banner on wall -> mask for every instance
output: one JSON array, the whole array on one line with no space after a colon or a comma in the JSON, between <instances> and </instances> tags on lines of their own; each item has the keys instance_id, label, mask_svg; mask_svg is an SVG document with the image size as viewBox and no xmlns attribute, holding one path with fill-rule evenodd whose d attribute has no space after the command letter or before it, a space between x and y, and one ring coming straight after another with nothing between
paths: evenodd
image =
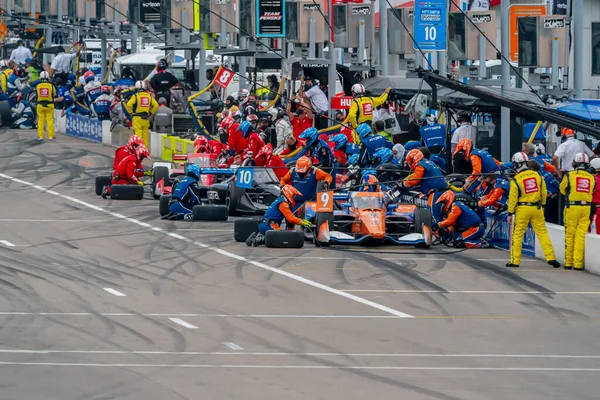
<instances>
[{"instance_id":1,"label":"banner on wall","mask_svg":"<svg viewBox=\"0 0 600 400\"><path fill-rule=\"evenodd\" d=\"M285 0L256 0L256 37L285 37L286 33L285 8Z\"/></svg>"},{"instance_id":2,"label":"banner on wall","mask_svg":"<svg viewBox=\"0 0 600 400\"><path fill-rule=\"evenodd\" d=\"M102 143L102 121L94 118L88 118L90 117L69 113L66 118L66 135L101 143Z\"/></svg>"},{"instance_id":3,"label":"banner on wall","mask_svg":"<svg viewBox=\"0 0 600 400\"><path fill-rule=\"evenodd\" d=\"M507 250L509 249L510 235L510 228L505 213L498 216L494 213L487 210L485 214L487 229L493 229L487 240L496 247ZM522 252L523 255L528 256L535 257L535 234L531 226L529 225L525 233L523 241Z\"/></svg>"}]
</instances>

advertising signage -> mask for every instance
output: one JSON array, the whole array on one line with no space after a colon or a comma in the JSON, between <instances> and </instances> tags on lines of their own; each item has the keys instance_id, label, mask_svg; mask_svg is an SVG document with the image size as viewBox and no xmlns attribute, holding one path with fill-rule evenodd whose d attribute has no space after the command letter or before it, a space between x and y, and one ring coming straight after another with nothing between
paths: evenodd
<instances>
[{"instance_id":1,"label":"advertising signage","mask_svg":"<svg viewBox=\"0 0 600 400\"><path fill-rule=\"evenodd\" d=\"M285 0L256 0L256 13L257 17L256 22L256 37L285 37L286 32L285 13Z\"/></svg>"}]
</instances>

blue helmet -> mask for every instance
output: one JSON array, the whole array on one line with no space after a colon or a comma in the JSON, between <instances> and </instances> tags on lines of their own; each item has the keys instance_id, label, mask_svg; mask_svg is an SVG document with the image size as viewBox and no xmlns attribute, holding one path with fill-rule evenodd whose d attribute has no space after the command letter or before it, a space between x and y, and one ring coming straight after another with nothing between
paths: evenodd
<instances>
[{"instance_id":1,"label":"blue helmet","mask_svg":"<svg viewBox=\"0 0 600 400\"><path fill-rule=\"evenodd\" d=\"M319 138L319 134L317 129L313 127L311 127L302 132L299 138L304 139L306 139L306 143L305 146L307 147L311 147Z\"/></svg>"},{"instance_id":2,"label":"blue helmet","mask_svg":"<svg viewBox=\"0 0 600 400\"><path fill-rule=\"evenodd\" d=\"M350 165L358 163L359 159L359 154L354 154L349 157L348 156L347 164Z\"/></svg>"},{"instance_id":3,"label":"blue helmet","mask_svg":"<svg viewBox=\"0 0 600 400\"><path fill-rule=\"evenodd\" d=\"M421 147L422 147L422 145L420 141L408 141L404 146L406 153L413 149L417 149Z\"/></svg>"},{"instance_id":4,"label":"blue helmet","mask_svg":"<svg viewBox=\"0 0 600 400\"><path fill-rule=\"evenodd\" d=\"M334 136L329 140L335 144L334 150L336 151L346 146L348 139L346 135L342 134L338 134Z\"/></svg>"},{"instance_id":5,"label":"blue helmet","mask_svg":"<svg viewBox=\"0 0 600 400\"><path fill-rule=\"evenodd\" d=\"M186 175L197 179L198 180L200 179L201 171L199 166L195 164L191 164L187 166L186 171Z\"/></svg>"},{"instance_id":6,"label":"blue helmet","mask_svg":"<svg viewBox=\"0 0 600 400\"><path fill-rule=\"evenodd\" d=\"M375 171L369 170L362 175L360 191L367 192L375 192L379 191L379 182L376 176Z\"/></svg>"},{"instance_id":7,"label":"blue helmet","mask_svg":"<svg viewBox=\"0 0 600 400\"><path fill-rule=\"evenodd\" d=\"M392 150L388 148L384 147L379 149L375 151L374 156L374 158L379 159L379 164L382 164L390 162L393 158L394 156Z\"/></svg>"},{"instance_id":8,"label":"blue helmet","mask_svg":"<svg viewBox=\"0 0 600 400\"><path fill-rule=\"evenodd\" d=\"M368 124L362 123L356 129L356 133L358 134L361 141L365 139L368 135L372 133L372 129Z\"/></svg>"},{"instance_id":9,"label":"blue helmet","mask_svg":"<svg viewBox=\"0 0 600 400\"><path fill-rule=\"evenodd\" d=\"M239 126L237 130L241 131L244 138L247 138L252 129L252 124L248 121L243 121Z\"/></svg>"}]
</instances>

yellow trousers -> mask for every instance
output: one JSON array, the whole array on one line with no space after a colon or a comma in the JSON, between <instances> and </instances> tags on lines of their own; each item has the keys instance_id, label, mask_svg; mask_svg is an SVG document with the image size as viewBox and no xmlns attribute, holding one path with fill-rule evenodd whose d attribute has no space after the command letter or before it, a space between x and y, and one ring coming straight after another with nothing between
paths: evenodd
<instances>
[{"instance_id":1,"label":"yellow trousers","mask_svg":"<svg viewBox=\"0 0 600 400\"><path fill-rule=\"evenodd\" d=\"M55 135L54 128L54 105L44 106L38 104L36 108L37 117L38 133L38 138L43 139L45 130L45 125L47 122L48 128L48 138L53 139Z\"/></svg>"},{"instance_id":2,"label":"yellow trousers","mask_svg":"<svg viewBox=\"0 0 600 400\"><path fill-rule=\"evenodd\" d=\"M585 236L588 230L590 219L590 206L573 205L564 209L565 233L565 266L571 266L577 269L583 269L584 256L585 250Z\"/></svg>"},{"instance_id":3,"label":"yellow trousers","mask_svg":"<svg viewBox=\"0 0 600 400\"><path fill-rule=\"evenodd\" d=\"M132 120L132 125L134 130L134 134L140 137L143 141L146 148L149 149L149 131L150 125L149 120L140 117L134 116Z\"/></svg>"},{"instance_id":4,"label":"yellow trousers","mask_svg":"<svg viewBox=\"0 0 600 400\"><path fill-rule=\"evenodd\" d=\"M529 206L521 205L516 208L513 220L512 242L510 254L510 263L519 265L522 251L523 237L530 223L536 235L536 239L542 248L547 261L556 259L551 241L546 228L543 209L536 206Z\"/></svg>"}]
</instances>

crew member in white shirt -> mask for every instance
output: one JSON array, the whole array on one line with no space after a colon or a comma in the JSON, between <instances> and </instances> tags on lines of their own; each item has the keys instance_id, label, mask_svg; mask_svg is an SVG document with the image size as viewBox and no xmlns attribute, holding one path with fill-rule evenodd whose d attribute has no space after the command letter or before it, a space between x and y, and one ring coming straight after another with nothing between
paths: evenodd
<instances>
[{"instance_id":1,"label":"crew member in white shirt","mask_svg":"<svg viewBox=\"0 0 600 400\"><path fill-rule=\"evenodd\" d=\"M328 123L327 115L329 110L329 103L326 95L316 83L314 80L309 78L304 83L303 94L310 102L315 117L315 127L318 129L323 129L327 127Z\"/></svg>"},{"instance_id":2,"label":"crew member in white shirt","mask_svg":"<svg viewBox=\"0 0 600 400\"><path fill-rule=\"evenodd\" d=\"M67 82L67 77L71 70L71 64L74 59L79 57L80 52L80 48L78 45L76 53L65 53L63 46L58 46L57 49L58 53L52 62L50 69L51 76L54 76L55 74L59 74L63 76L63 82Z\"/></svg>"},{"instance_id":3,"label":"crew member in white shirt","mask_svg":"<svg viewBox=\"0 0 600 400\"><path fill-rule=\"evenodd\" d=\"M566 171L572 171L573 169L572 163L574 158L577 153L585 153L590 159L594 158L594 154L590 148L583 142L575 138L575 134L574 130L567 128L563 128L562 134L567 137L566 141L559 145L553 157L554 166L558 169L560 177Z\"/></svg>"},{"instance_id":4,"label":"crew member in white shirt","mask_svg":"<svg viewBox=\"0 0 600 400\"><path fill-rule=\"evenodd\" d=\"M471 121L471 116L466 113L458 115L458 121L460 125L454 132L451 141L451 150L453 154L455 149L462 138L469 138L473 144L473 147L475 147L477 136L477 131L476 127L472 126Z\"/></svg>"},{"instance_id":5,"label":"crew member in white shirt","mask_svg":"<svg viewBox=\"0 0 600 400\"><path fill-rule=\"evenodd\" d=\"M27 59L32 59L33 57L31 51L26 47L24 45L23 40L17 41L18 47L14 50L12 52L9 60L14 62L20 66L25 66Z\"/></svg>"}]
</instances>

